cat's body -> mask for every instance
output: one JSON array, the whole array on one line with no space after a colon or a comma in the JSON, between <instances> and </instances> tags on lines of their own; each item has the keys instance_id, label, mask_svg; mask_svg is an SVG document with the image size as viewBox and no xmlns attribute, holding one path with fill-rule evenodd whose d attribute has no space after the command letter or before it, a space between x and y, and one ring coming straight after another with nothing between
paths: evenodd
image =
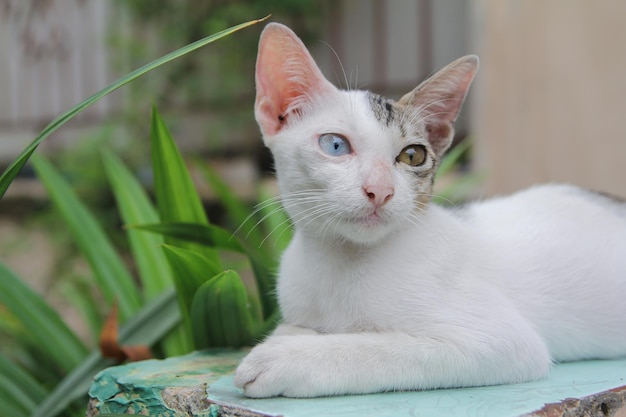
<instances>
[{"instance_id":1,"label":"cat's body","mask_svg":"<svg viewBox=\"0 0 626 417\"><path fill-rule=\"evenodd\" d=\"M283 258L277 286L284 324L244 360L236 373L236 382L250 396L311 396L508 383L545 377L553 361L626 356L626 204L572 186L548 185L454 209L445 209L429 203L434 172L451 139L453 123L478 65L474 57L459 59L396 103L365 91L337 91L323 77L295 35L282 25L269 25L262 38L257 66L257 119L275 158L283 204L295 224L295 235Z\"/></svg>"}]
</instances>

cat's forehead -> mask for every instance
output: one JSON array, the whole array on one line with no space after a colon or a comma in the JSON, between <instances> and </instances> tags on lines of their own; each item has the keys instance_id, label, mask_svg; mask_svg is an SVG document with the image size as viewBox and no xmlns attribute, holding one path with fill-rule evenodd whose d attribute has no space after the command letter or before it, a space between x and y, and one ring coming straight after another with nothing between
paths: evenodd
<instances>
[{"instance_id":1,"label":"cat's forehead","mask_svg":"<svg viewBox=\"0 0 626 417\"><path fill-rule=\"evenodd\" d=\"M394 100L382 96L368 91L366 95L369 105L377 120L388 127L399 122L399 108L395 104Z\"/></svg>"},{"instance_id":2,"label":"cat's forehead","mask_svg":"<svg viewBox=\"0 0 626 417\"><path fill-rule=\"evenodd\" d=\"M422 136L424 127L420 122L419 118L415 116L413 109L409 108L405 105L401 104L394 100L369 91L366 94L367 102L378 123L388 128L397 128L400 132L402 138Z\"/></svg>"}]
</instances>

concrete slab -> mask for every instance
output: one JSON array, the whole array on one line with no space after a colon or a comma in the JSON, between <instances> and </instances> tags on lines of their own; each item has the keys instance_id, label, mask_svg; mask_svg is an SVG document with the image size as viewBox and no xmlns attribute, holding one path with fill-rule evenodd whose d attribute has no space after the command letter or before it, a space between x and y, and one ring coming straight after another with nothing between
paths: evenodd
<instances>
[{"instance_id":1,"label":"concrete slab","mask_svg":"<svg viewBox=\"0 0 626 417\"><path fill-rule=\"evenodd\" d=\"M273 398L269 399L248 399L234 386L232 372L246 351L230 352L204 352L158 361L154 360L114 367L104 371L97 377L90 391L91 403L89 417L106 412L147 412L151 415L173 416L272 416L295 417L340 416L417 416L440 417L465 416L503 417L536 416L609 416L626 417L626 360L576 362L556 365L547 379L523 384L457 389L448 389L414 392L402 392L306 399ZM186 397L191 392L193 399Z\"/></svg>"}]
</instances>

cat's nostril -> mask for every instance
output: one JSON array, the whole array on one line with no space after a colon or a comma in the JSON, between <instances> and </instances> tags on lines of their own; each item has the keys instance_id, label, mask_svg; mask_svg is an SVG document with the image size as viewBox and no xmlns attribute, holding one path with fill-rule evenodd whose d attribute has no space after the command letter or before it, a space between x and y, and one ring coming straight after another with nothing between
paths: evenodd
<instances>
[{"instance_id":1,"label":"cat's nostril","mask_svg":"<svg viewBox=\"0 0 626 417\"><path fill-rule=\"evenodd\" d=\"M378 207L382 206L386 203L393 197L394 193L393 188L387 187L377 187L371 186L363 189L371 203Z\"/></svg>"}]
</instances>

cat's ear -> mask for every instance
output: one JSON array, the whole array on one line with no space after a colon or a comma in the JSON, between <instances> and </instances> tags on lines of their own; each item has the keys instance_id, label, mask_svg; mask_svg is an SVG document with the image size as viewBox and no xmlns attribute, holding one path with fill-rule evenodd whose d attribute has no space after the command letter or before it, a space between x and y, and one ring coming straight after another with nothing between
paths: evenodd
<instances>
[{"instance_id":1,"label":"cat's ear","mask_svg":"<svg viewBox=\"0 0 626 417\"><path fill-rule=\"evenodd\" d=\"M325 78L302 42L292 30L282 24L271 23L266 26L261 35L256 66L256 89L255 116L264 135L273 135L279 132L288 121L290 114L301 111L313 97L332 91L336 88L329 82Z\"/></svg>"},{"instance_id":2,"label":"cat's ear","mask_svg":"<svg viewBox=\"0 0 626 417\"><path fill-rule=\"evenodd\" d=\"M454 133L454 123L465 99L469 87L478 69L478 57L474 55L469 55L456 60L423 82L415 89L401 98L398 103L404 105L413 106L419 114L419 119L425 122L429 142L438 155L442 156L451 144Z\"/></svg>"}]
</instances>

